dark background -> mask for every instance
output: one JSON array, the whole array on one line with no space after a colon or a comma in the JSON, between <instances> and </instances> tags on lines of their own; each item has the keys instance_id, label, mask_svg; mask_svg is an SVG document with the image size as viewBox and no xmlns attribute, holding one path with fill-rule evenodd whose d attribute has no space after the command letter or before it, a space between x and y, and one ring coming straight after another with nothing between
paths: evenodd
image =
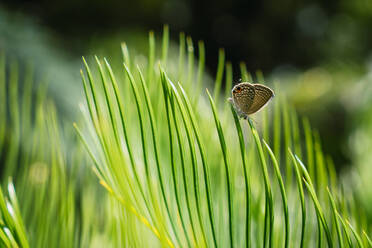
<instances>
[{"instance_id":1,"label":"dark background","mask_svg":"<svg viewBox=\"0 0 372 248\"><path fill-rule=\"evenodd\" d=\"M337 62L341 63L345 62L364 63L365 59L371 55L370 50L372 46L372 5L370 1L362 0L351 1L343 0L318 1L314 0L304 1L275 0L261 1L190 1L174 0L106 1L95 0L91 1L72 0L68 1L33 1L5 0L1 2L7 9L36 17L41 24L49 28L64 40L69 52L80 52L85 40L93 36L105 35L119 30L136 29L147 31L151 29L158 31L162 29L163 24L169 24L175 40L179 31L184 31L195 40L204 40L207 45L207 63L213 72L217 59L217 49L221 47L226 49L227 59L233 61L235 66L240 61L246 62L249 69L253 71L260 69L269 74L275 67L285 64L293 65L301 70L323 63Z\"/></svg>"}]
</instances>

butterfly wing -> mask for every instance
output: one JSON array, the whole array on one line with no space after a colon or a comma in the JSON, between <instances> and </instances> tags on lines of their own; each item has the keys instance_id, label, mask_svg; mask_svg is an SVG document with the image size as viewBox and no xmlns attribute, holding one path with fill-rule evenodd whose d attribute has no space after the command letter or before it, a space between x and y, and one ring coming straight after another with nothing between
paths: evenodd
<instances>
[{"instance_id":1,"label":"butterfly wing","mask_svg":"<svg viewBox=\"0 0 372 248\"><path fill-rule=\"evenodd\" d=\"M247 115L255 113L261 109L263 107L270 101L273 96L274 98L274 92L269 88L263 85L259 84L253 84L255 91L253 102L247 111Z\"/></svg>"},{"instance_id":2,"label":"butterfly wing","mask_svg":"<svg viewBox=\"0 0 372 248\"><path fill-rule=\"evenodd\" d=\"M247 113L253 104L255 92L254 87L252 84L248 83L241 83L234 87L235 88L240 86L241 90L240 91L235 93L233 91L233 101L236 108L239 114L239 115L243 116L247 115Z\"/></svg>"}]
</instances>

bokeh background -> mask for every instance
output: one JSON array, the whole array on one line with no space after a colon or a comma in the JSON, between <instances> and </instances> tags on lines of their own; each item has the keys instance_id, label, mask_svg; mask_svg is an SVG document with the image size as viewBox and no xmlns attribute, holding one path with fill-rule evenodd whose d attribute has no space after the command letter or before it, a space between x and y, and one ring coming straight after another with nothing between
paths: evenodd
<instances>
[{"instance_id":1,"label":"bokeh background","mask_svg":"<svg viewBox=\"0 0 372 248\"><path fill-rule=\"evenodd\" d=\"M129 47L146 52L149 30L158 31L159 36L164 24L168 24L171 31L171 38L175 46L180 30L192 37L194 42L202 39L206 45L206 70L212 75L216 72L218 52L219 47L225 49L226 57L233 65L235 82L239 80L239 62L244 61L251 72L262 71L267 81L276 83L301 116L308 116L313 127L319 131L324 151L333 157L339 173L348 173L351 167L359 167L367 182L372 170L368 166L371 156L372 111L371 107L372 97L372 2L367 0L295 1L282 0L252 1L185 1L181 0L91 1L48 1L2 0L0 6L0 47L7 55L24 63L32 63L36 70L36 76L49 83L51 93L57 101L59 110L68 118L72 119L76 118L77 104L81 99L79 71L81 64L81 56L89 56L96 54L114 59L120 57L120 42L125 41Z\"/></svg>"}]
</instances>

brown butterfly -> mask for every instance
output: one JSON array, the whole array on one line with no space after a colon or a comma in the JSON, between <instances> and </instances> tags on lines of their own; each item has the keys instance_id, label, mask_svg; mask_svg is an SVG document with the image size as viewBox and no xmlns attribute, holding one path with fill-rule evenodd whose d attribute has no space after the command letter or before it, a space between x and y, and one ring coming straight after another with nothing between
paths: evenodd
<instances>
[{"instance_id":1,"label":"brown butterfly","mask_svg":"<svg viewBox=\"0 0 372 248\"><path fill-rule=\"evenodd\" d=\"M275 96L273 90L264 85L258 84L252 84L247 82L243 82L234 86L232 90L232 98L229 98L229 100L234 106L236 110L240 117L247 118L248 116L257 112L261 109Z\"/></svg>"}]
</instances>

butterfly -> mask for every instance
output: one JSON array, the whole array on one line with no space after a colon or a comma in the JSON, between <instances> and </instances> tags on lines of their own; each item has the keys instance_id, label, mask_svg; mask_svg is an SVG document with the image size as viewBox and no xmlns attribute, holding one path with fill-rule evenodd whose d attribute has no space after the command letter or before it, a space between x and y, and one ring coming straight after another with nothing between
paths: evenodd
<instances>
[{"instance_id":1,"label":"butterfly","mask_svg":"<svg viewBox=\"0 0 372 248\"><path fill-rule=\"evenodd\" d=\"M234 86L232 90L232 98L227 99L233 104L235 109L239 116L244 118L248 118L248 116L257 112L265 106L275 95L272 89L266 86L259 84L252 84L247 82L243 82Z\"/></svg>"}]
</instances>

